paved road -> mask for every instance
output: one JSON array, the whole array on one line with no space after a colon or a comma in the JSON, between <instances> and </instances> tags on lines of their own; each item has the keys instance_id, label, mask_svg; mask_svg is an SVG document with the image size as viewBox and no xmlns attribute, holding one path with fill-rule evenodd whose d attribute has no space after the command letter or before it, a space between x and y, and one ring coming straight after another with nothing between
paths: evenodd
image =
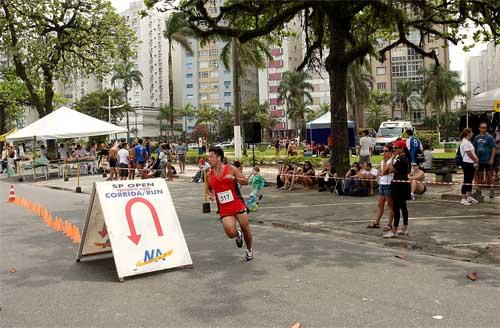
<instances>
[{"instance_id":1,"label":"paved road","mask_svg":"<svg viewBox=\"0 0 500 328\"><path fill-rule=\"evenodd\" d=\"M298 320L306 327L500 327L500 270L494 266L476 264L337 240L330 235L287 230L264 225L254 225L256 258L251 262L243 262L243 252L234 246L234 242L226 239L214 214L201 215L199 186L180 181L170 184L175 203L194 263L193 269L157 273L117 282L113 261L109 259L75 264L76 246L65 237L48 229L41 220L22 208L2 201L7 198L8 185L0 180L0 248L2 252L0 259L0 326L5 327L246 327L287 327ZM55 214L81 223L90 196L17 184L16 190L19 195L44 204ZM475 283L466 279L465 274L472 271L478 272L479 278ZM394 255L404 255L406 260L399 259ZM434 319L438 314L444 318Z\"/></svg>"}]
</instances>

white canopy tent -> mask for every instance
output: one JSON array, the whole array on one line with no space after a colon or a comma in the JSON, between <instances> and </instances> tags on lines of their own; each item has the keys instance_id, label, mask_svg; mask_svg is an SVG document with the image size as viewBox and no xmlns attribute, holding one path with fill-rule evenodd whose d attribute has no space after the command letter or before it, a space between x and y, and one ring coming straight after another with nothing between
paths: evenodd
<instances>
[{"instance_id":1,"label":"white canopy tent","mask_svg":"<svg viewBox=\"0 0 500 328\"><path fill-rule=\"evenodd\" d=\"M101 135L107 135L115 133L122 133L127 131L126 129L109 123L92 117L66 107L61 107L48 115L34 122L26 127L15 132L7 136L7 140L11 142L16 141L32 139L60 139L82 137Z\"/></svg>"},{"instance_id":2,"label":"white canopy tent","mask_svg":"<svg viewBox=\"0 0 500 328\"><path fill-rule=\"evenodd\" d=\"M467 103L467 108L466 106L468 112L489 112L494 111L494 106L495 102L500 102L500 88L494 89L477 95L471 98Z\"/></svg>"}]
</instances>

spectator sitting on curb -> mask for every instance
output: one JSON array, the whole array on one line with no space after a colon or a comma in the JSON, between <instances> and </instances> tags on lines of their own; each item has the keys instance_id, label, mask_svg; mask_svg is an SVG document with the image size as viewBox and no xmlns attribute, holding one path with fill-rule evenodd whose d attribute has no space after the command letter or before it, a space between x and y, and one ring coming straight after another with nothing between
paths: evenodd
<instances>
[{"instance_id":1,"label":"spectator sitting on curb","mask_svg":"<svg viewBox=\"0 0 500 328\"><path fill-rule=\"evenodd\" d=\"M411 192L411 200L415 200L416 198L415 194L419 194L419 195L423 194L426 190L427 189L425 183L425 175L424 171L422 171L417 163L412 163L411 166L411 170L408 176L409 180L410 180Z\"/></svg>"},{"instance_id":2,"label":"spectator sitting on curb","mask_svg":"<svg viewBox=\"0 0 500 328\"><path fill-rule=\"evenodd\" d=\"M332 166L330 162L327 162L324 166L321 172L318 177L318 181L319 187L320 187L319 192L323 192L329 189L332 194L336 187L336 180L337 174L335 170Z\"/></svg>"},{"instance_id":3,"label":"spectator sitting on curb","mask_svg":"<svg viewBox=\"0 0 500 328\"><path fill-rule=\"evenodd\" d=\"M365 162L363 165L363 169L358 173L357 177L362 180L360 181L363 188L369 187L369 194L370 196L374 195L374 189L376 184L376 180L378 176L378 170L374 168L372 168L372 164L369 162Z\"/></svg>"},{"instance_id":4,"label":"spectator sitting on curb","mask_svg":"<svg viewBox=\"0 0 500 328\"><path fill-rule=\"evenodd\" d=\"M289 177L293 174L294 168L293 164L286 164L282 163L279 168L279 170L277 178L277 186L276 188L283 190L287 189L288 180L289 182Z\"/></svg>"},{"instance_id":5,"label":"spectator sitting on curb","mask_svg":"<svg viewBox=\"0 0 500 328\"><path fill-rule=\"evenodd\" d=\"M289 191L293 191L293 186L294 188L295 183L299 183L303 185L303 190L307 192L310 188L315 182L315 172L310 161L306 161L302 167L297 167L292 178L291 183L289 190Z\"/></svg>"}]
</instances>

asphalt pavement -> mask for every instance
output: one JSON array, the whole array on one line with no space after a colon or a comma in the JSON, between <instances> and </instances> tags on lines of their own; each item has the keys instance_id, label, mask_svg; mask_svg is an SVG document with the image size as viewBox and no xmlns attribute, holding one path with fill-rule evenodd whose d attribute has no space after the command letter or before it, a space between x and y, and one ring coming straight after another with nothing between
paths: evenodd
<instances>
[{"instance_id":1,"label":"asphalt pavement","mask_svg":"<svg viewBox=\"0 0 500 328\"><path fill-rule=\"evenodd\" d=\"M296 321L305 327L500 327L500 271L497 266L426 255L410 249L374 243L363 244L324 230L286 229L278 225L267 224L268 220L293 223L302 219L311 226L319 226L347 217L346 221L367 220L368 212L364 204L373 205L374 199L352 202L350 207L334 205L328 195L292 193L285 195L276 191L269 191L259 211L253 214L253 223L255 259L250 262L243 261L243 251L226 238L215 213L201 214L201 185L180 180L168 183L194 264L192 269L173 270L134 277L119 283L112 258L89 262L75 263L77 247L64 236L47 228L40 218L23 208L6 202L10 184L0 180L0 289L0 327L288 327ZM81 225L89 200L89 195L49 189L25 184L15 184L17 195L44 205L54 214ZM440 217L439 208L446 206L429 201L412 204L421 207L420 217ZM431 225L432 219L417 219L413 222L422 222L420 234L425 235L424 225ZM472 271L479 273L477 281L469 281L465 276ZM344 233L351 233L348 228L341 228ZM328 215L318 209L327 209Z\"/></svg>"}]
</instances>

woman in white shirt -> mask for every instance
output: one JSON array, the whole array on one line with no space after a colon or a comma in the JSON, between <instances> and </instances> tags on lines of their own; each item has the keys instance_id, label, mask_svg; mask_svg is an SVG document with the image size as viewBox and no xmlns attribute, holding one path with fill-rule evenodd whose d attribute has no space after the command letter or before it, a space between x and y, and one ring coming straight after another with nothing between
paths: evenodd
<instances>
[{"instance_id":1,"label":"woman in white shirt","mask_svg":"<svg viewBox=\"0 0 500 328\"><path fill-rule=\"evenodd\" d=\"M463 184L461 190L462 197L461 204L465 206L469 206L474 204L479 202L471 196L472 188L472 184L475 172L475 164L478 163L478 157L476 156L474 147L470 140L471 140L472 136L472 129L468 128L465 128L460 135L461 142L459 149L462 159L462 165L461 165L464 175Z\"/></svg>"},{"instance_id":2,"label":"woman in white shirt","mask_svg":"<svg viewBox=\"0 0 500 328\"><path fill-rule=\"evenodd\" d=\"M383 147L383 158L380 163L380 168L378 172L379 182L379 190L378 205L375 222L371 222L366 228L374 228L376 229L380 227L381 218L384 213L384 209L386 202L388 209L388 223L386 227L384 227L384 231L388 231L392 230L392 226L394 214L393 210L391 193L391 183L395 174L389 172L389 167L392 162L392 152L393 150L391 145L387 145Z\"/></svg>"}]
</instances>

